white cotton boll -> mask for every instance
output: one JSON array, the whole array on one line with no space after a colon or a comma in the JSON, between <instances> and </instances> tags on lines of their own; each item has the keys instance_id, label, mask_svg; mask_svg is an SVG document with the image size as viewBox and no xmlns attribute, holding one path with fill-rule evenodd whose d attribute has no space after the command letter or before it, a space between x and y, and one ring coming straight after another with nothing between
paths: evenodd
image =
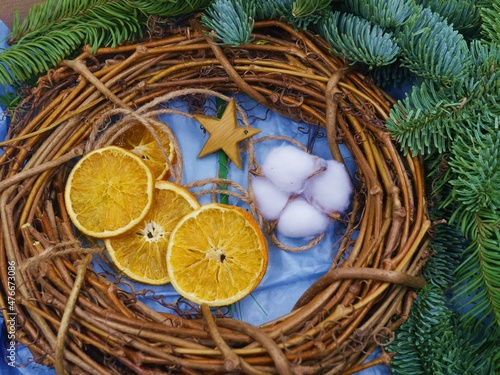
<instances>
[{"instance_id":1,"label":"white cotton boll","mask_svg":"<svg viewBox=\"0 0 500 375\"><path fill-rule=\"evenodd\" d=\"M289 200L290 194L279 190L271 181L264 177L256 177L251 182L257 207L263 217L267 220L273 220L277 219L279 215Z\"/></svg>"},{"instance_id":2,"label":"white cotton boll","mask_svg":"<svg viewBox=\"0 0 500 375\"><path fill-rule=\"evenodd\" d=\"M307 200L318 209L328 213L337 212L343 212L349 207L352 190L352 186L350 178L343 164L333 160L329 160L325 171L319 173L313 177L308 181L303 193Z\"/></svg>"},{"instance_id":3,"label":"white cotton boll","mask_svg":"<svg viewBox=\"0 0 500 375\"><path fill-rule=\"evenodd\" d=\"M302 197L298 197L287 205L279 217L277 224L277 231L282 235L295 238L308 237L318 235L326 230L331 221L329 217L315 208Z\"/></svg>"},{"instance_id":4,"label":"white cotton boll","mask_svg":"<svg viewBox=\"0 0 500 375\"><path fill-rule=\"evenodd\" d=\"M293 146L282 146L273 149L268 153L262 165L261 169L262 173L282 191L290 193L300 193L303 189L307 178L317 171L325 166L325 161L298 148Z\"/></svg>"}]
</instances>

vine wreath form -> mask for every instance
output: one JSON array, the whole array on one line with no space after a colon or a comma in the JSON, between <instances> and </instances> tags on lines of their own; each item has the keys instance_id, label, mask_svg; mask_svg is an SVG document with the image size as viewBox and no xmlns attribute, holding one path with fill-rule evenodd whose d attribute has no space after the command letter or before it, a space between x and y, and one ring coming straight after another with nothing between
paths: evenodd
<instances>
[{"instance_id":1,"label":"vine wreath form","mask_svg":"<svg viewBox=\"0 0 500 375\"><path fill-rule=\"evenodd\" d=\"M353 373L371 365L391 362L387 353L367 364L362 364L378 345L390 343L393 331L406 320L417 289L424 285L419 273L427 257L429 222L426 211L422 165L418 158L401 155L383 124L394 101L329 52L327 43L317 36L297 31L278 21L256 22L252 44L232 48L216 44L196 27L175 27L160 38L114 48L102 48L93 54L86 50L74 60L66 61L41 79L13 114L8 140L2 144L0 195L0 268L16 263L16 285L17 341L28 346L37 362L57 368L58 372L103 374L220 373L232 372L280 374ZM64 207L63 192L70 161L95 147L106 135L110 114L122 117L124 127L131 120L143 122L153 133L161 130L155 118L161 111L157 105L174 92L192 89L229 94L244 93L258 103L295 120L324 127L333 158L341 160L338 144L345 143L357 163L359 184L344 235L330 270L306 291L289 314L258 327L225 317L202 306L191 314L177 315L154 311L91 267L92 254L100 254L104 249L76 238ZM5 315L9 305L7 276L2 272L0 304ZM181 162L172 168L172 179L179 178ZM252 205L252 194L242 193Z\"/></svg>"}]
</instances>

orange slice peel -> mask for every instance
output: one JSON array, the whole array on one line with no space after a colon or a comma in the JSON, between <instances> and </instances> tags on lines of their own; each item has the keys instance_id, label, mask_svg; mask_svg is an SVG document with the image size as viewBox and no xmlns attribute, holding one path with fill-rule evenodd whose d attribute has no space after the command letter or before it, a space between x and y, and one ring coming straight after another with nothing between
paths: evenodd
<instances>
[{"instance_id":1,"label":"orange slice peel","mask_svg":"<svg viewBox=\"0 0 500 375\"><path fill-rule=\"evenodd\" d=\"M99 238L108 238L124 233L132 228L142 220L149 210L153 201L154 179L150 170L138 156L122 148L114 146L107 146L90 152L80 159L70 172L65 188L65 202L67 211L74 225L83 233L89 236Z\"/></svg>"},{"instance_id":2,"label":"orange slice peel","mask_svg":"<svg viewBox=\"0 0 500 375\"><path fill-rule=\"evenodd\" d=\"M164 284L170 282L166 261L166 255L171 233L181 218L200 207L195 197L186 189L176 184L166 181L156 181L155 195L152 207L144 219L132 230L122 235L104 240L104 243L109 255L116 267L132 279L144 283L156 285Z\"/></svg>"},{"instance_id":3,"label":"orange slice peel","mask_svg":"<svg viewBox=\"0 0 500 375\"><path fill-rule=\"evenodd\" d=\"M185 216L176 226L172 233L167 253L167 262L169 274L173 286L179 294L191 301L200 304L205 303L210 306L222 306L231 304L245 297L255 289L262 279L267 268L268 260L268 253L267 242L259 226L251 215L240 207L212 203L203 206L199 209Z\"/></svg>"}]
</instances>

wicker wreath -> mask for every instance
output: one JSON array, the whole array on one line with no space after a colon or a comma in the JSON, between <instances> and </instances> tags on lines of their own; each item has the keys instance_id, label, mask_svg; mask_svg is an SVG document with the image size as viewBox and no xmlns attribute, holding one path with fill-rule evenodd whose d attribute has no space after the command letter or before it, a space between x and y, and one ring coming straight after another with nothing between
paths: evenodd
<instances>
[{"instance_id":1,"label":"wicker wreath","mask_svg":"<svg viewBox=\"0 0 500 375\"><path fill-rule=\"evenodd\" d=\"M256 22L252 44L236 47L220 46L191 19L191 24L161 29L162 34L138 43L91 52L89 48L73 60L65 62L41 78L12 116L12 123L0 165L1 221L0 266L3 271L16 264L16 301L11 303L7 274L2 272L1 306L5 315L10 305L17 314L17 341L27 346L38 363L55 367L58 373L126 374L207 373L351 374L373 365L391 362L387 352L372 362L363 363L376 347L390 342L395 329L405 321L417 290L426 283L418 274L427 257L429 222L426 211L422 165L418 158L400 154L383 124L394 101L346 63L330 54L327 43L319 37L275 21ZM98 134L113 117L152 124L161 110L158 105L180 91L187 95L203 92L242 93L280 114L325 128L333 158L341 160L337 144L344 143L357 163L359 183L344 235L330 270L305 292L290 313L259 327L227 317L202 306L186 314L176 315L155 311L93 269L90 260L102 251L102 247L75 235L65 209L62 192L71 161L98 145Z\"/></svg>"}]
</instances>

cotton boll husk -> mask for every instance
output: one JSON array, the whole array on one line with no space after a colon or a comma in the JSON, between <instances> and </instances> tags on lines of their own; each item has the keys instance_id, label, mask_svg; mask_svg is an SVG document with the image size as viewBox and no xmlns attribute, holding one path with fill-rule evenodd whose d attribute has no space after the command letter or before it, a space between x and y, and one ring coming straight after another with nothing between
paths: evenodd
<instances>
[{"instance_id":1,"label":"cotton boll husk","mask_svg":"<svg viewBox=\"0 0 500 375\"><path fill-rule=\"evenodd\" d=\"M331 222L330 218L325 214L318 210L310 204L302 197L298 197L289 203L282 212L277 223L277 231L282 235L294 238L308 237L318 235L325 232Z\"/></svg>"},{"instance_id":2,"label":"cotton boll husk","mask_svg":"<svg viewBox=\"0 0 500 375\"><path fill-rule=\"evenodd\" d=\"M286 205L291 195L280 190L268 179L264 177L255 177L251 182L257 207L263 217L267 220L273 220L277 219L279 215Z\"/></svg>"},{"instance_id":3,"label":"cotton boll husk","mask_svg":"<svg viewBox=\"0 0 500 375\"><path fill-rule=\"evenodd\" d=\"M308 202L320 210L327 213L339 212L344 212L349 206L352 193L352 186L350 178L343 164L333 160L326 161L327 166L326 170L321 172L309 179L303 193Z\"/></svg>"},{"instance_id":4,"label":"cotton boll husk","mask_svg":"<svg viewBox=\"0 0 500 375\"><path fill-rule=\"evenodd\" d=\"M268 153L261 167L262 174L268 178L272 182L281 190L288 193L300 193L304 188L307 178L322 168L326 165L325 161L298 148L293 146L281 146L273 149Z\"/></svg>"}]
</instances>

